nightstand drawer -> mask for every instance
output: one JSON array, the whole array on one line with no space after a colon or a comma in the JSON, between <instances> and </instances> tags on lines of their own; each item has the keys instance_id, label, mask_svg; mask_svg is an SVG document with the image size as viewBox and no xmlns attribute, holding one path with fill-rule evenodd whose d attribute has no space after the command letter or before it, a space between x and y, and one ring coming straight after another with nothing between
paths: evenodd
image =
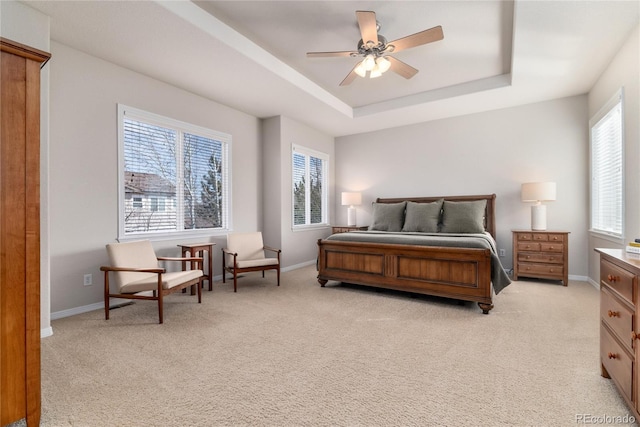
<instances>
[{"instance_id":1,"label":"nightstand drawer","mask_svg":"<svg viewBox=\"0 0 640 427\"><path fill-rule=\"evenodd\" d=\"M556 242L560 243L564 242L565 238L566 237L562 234L548 234L547 236L548 238L546 239L550 242Z\"/></svg>"},{"instance_id":2,"label":"nightstand drawer","mask_svg":"<svg viewBox=\"0 0 640 427\"><path fill-rule=\"evenodd\" d=\"M533 274L537 276L545 276L562 277L564 273L563 266L561 265L532 264L524 263L518 263L519 274L524 276L528 276L528 274Z\"/></svg>"},{"instance_id":3,"label":"nightstand drawer","mask_svg":"<svg viewBox=\"0 0 640 427\"><path fill-rule=\"evenodd\" d=\"M562 243L541 243L540 246L540 250L544 252L557 252L562 253L564 249L564 247Z\"/></svg>"},{"instance_id":4,"label":"nightstand drawer","mask_svg":"<svg viewBox=\"0 0 640 427\"><path fill-rule=\"evenodd\" d=\"M517 261L519 262L542 263L563 264L563 254L555 254L533 253L528 253L518 253L518 257Z\"/></svg>"},{"instance_id":5,"label":"nightstand drawer","mask_svg":"<svg viewBox=\"0 0 640 427\"><path fill-rule=\"evenodd\" d=\"M606 287L603 287L601 291L600 312L602 321L617 335L619 340L626 346L629 351L632 351L633 341L631 335L633 328L633 311L625 306L614 297Z\"/></svg>"},{"instance_id":6,"label":"nightstand drawer","mask_svg":"<svg viewBox=\"0 0 640 427\"><path fill-rule=\"evenodd\" d=\"M634 303L633 292L633 287L635 276L631 273L611 263L606 260L602 260L600 268L600 277L601 281L614 290L630 302Z\"/></svg>"},{"instance_id":7,"label":"nightstand drawer","mask_svg":"<svg viewBox=\"0 0 640 427\"><path fill-rule=\"evenodd\" d=\"M528 242L529 243L522 242L524 243L518 243L517 245L518 251L532 251L539 252L542 244L538 243Z\"/></svg>"},{"instance_id":8,"label":"nightstand drawer","mask_svg":"<svg viewBox=\"0 0 640 427\"><path fill-rule=\"evenodd\" d=\"M610 334L604 325L601 325L600 342L600 350L601 362L611 377L618 385L622 393L626 395L627 399L631 402L632 394L632 377L633 373L632 366L632 359Z\"/></svg>"}]
</instances>

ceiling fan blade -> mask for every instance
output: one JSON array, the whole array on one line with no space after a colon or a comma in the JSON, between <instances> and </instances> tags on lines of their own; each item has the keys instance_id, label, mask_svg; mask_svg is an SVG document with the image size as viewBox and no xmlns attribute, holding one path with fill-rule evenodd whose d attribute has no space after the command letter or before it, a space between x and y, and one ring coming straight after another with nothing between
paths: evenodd
<instances>
[{"instance_id":1,"label":"ceiling fan blade","mask_svg":"<svg viewBox=\"0 0 640 427\"><path fill-rule=\"evenodd\" d=\"M344 86L348 85L353 82L353 81L357 76L356 72L355 74L355 69L359 64L360 63L356 63L356 64L351 71L343 80L340 84L340 86Z\"/></svg>"},{"instance_id":2,"label":"ceiling fan blade","mask_svg":"<svg viewBox=\"0 0 640 427\"><path fill-rule=\"evenodd\" d=\"M390 66L390 70L398 74L406 79L412 78L418 71L417 69L391 56L385 56L385 58L389 60L391 64Z\"/></svg>"},{"instance_id":3,"label":"ceiling fan blade","mask_svg":"<svg viewBox=\"0 0 640 427\"><path fill-rule=\"evenodd\" d=\"M347 51L337 51L333 52L309 52L305 55L308 57L348 57L352 55L353 54L357 54L357 52Z\"/></svg>"},{"instance_id":4,"label":"ceiling fan blade","mask_svg":"<svg viewBox=\"0 0 640 427\"><path fill-rule=\"evenodd\" d=\"M441 25L432 28L387 43L387 45L394 45L394 53L410 48L441 40L445 37L444 36Z\"/></svg>"},{"instance_id":5,"label":"ceiling fan blade","mask_svg":"<svg viewBox=\"0 0 640 427\"><path fill-rule=\"evenodd\" d=\"M361 34L362 40L365 45L366 45L368 41L372 41L374 43L374 47L378 45L377 25L375 12L371 11L356 11L356 15Z\"/></svg>"}]
</instances>

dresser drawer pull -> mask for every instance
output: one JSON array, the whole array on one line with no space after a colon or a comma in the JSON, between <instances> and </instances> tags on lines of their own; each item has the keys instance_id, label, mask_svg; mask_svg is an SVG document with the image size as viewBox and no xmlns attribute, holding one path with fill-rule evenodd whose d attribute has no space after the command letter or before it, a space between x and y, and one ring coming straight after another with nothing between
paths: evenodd
<instances>
[{"instance_id":1,"label":"dresser drawer pull","mask_svg":"<svg viewBox=\"0 0 640 427\"><path fill-rule=\"evenodd\" d=\"M608 281L614 283L619 280L620 280L619 277L615 276L611 274L610 273L607 277Z\"/></svg>"},{"instance_id":2,"label":"dresser drawer pull","mask_svg":"<svg viewBox=\"0 0 640 427\"><path fill-rule=\"evenodd\" d=\"M640 334L638 334L634 331L632 331L631 334L631 339L634 340L640 338Z\"/></svg>"},{"instance_id":3,"label":"dresser drawer pull","mask_svg":"<svg viewBox=\"0 0 640 427\"><path fill-rule=\"evenodd\" d=\"M616 311L608 310L608 316L611 317L620 317L620 313Z\"/></svg>"},{"instance_id":4,"label":"dresser drawer pull","mask_svg":"<svg viewBox=\"0 0 640 427\"><path fill-rule=\"evenodd\" d=\"M611 359L615 359L619 357L614 353L610 352L609 352L608 354L608 358Z\"/></svg>"}]
</instances>

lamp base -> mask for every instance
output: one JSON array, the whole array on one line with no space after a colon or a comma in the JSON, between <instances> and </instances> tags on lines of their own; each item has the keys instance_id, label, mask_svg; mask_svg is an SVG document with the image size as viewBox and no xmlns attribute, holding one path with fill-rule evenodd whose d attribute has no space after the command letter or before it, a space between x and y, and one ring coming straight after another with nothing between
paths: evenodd
<instances>
[{"instance_id":1,"label":"lamp base","mask_svg":"<svg viewBox=\"0 0 640 427\"><path fill-rule=\"evenodd\" d=\"M547 229L546 212L546 206L541 204L531 206L531 229L537 231L543 231Z\"/></svg>"},{"instance_id":2,"label":"lamp base","mask_svg":"<svg viewBox=\"0 0 640 427\"><path fill-rule=\"evenodd\" d=\"M355 226L356 224L356 209L352 206L348 208L348 214L347 225L350 226Z\"/></svg>"}]
</instances>

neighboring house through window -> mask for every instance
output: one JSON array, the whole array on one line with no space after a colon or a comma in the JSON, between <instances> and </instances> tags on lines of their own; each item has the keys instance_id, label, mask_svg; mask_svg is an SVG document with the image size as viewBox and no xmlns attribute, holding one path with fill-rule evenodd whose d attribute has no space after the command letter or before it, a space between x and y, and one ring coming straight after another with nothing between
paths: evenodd
<instances>
[{"instance_id":1,"label":"neighboring house through window","mask_svg":"<svg viewBox=\"0 0 640 427\"><path fill-rule=\"evenodd\" d=\"M591 184L591 231L599 234L617 239L624 239L624 177L623 108L623 92L621 88L610 101L590 120Z\"/></svg>"},{"instance_id":2,"label":"neighboring house through window","mask_svg":"<svg viewBox=\"0 0 640 427\"><path fill-rule=\"evenodd\" d=\"M229 190L230 174L230 153L231 136L129 107L119 105L119 167L120 209L119 238L141 234L150 237L182 232L191 234L200 231L228 230L229 226L230 204Z\"/></svg>"},{"instance_id":3,"label":"neighboring house through window","mask_svg":"<svg viewBox=\"0 0 640 427\"><path fill-rule=\"evenodd\" d=\"M293 145L292 150L292 197L293 201L292 218L293 228L300 228L312 226L328 225L328 190L329 186L328 179L328 155L297 145Z\"/></svg>"}]
</instances>

